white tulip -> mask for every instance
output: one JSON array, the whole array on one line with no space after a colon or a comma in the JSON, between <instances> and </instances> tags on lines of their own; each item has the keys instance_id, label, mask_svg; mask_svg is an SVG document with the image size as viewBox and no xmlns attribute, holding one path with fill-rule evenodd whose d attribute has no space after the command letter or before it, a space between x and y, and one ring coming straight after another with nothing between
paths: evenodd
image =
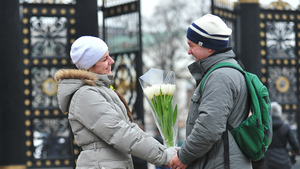
<instances>
[{"instance_id":1,"label":"white tulip","mask_svg":"<svg viewBox=\"0 0 300 169\"><path fill-rule=\"evenodd\" d=\"M160 91L161 85L154 85L150 87L153 87L153 91L155 96L159 96L160 95Z\"/></svg>"},{"instance_id":2,"label":"white tulip","mask_svg":"<svg viewBox=\"0 0 300 169\"><path fill-rule=\"evenodd\" d=\"M154 95L157 96L161 95L160 94L160 90L162 90L162 94L165 95L174 95L175 89L176 91L176 86L171 84L164 84L160 85L155 85L149 86L144 89L144 92L147 98L151 100L152 98L153 100Z\"/></svg>"},{"instance_id":3,"label":"white tulip","mask_svg":"<svg viewBox=\"0 0 300 169\"><path fill-rule=\"evenodd\" d=\"M170 83L168 93L170 95L174 95L175 89L176 91L176 86L175 85L171 85Z\"/></svg>"},{"instance_id":4,"label":"white tulip","mask_svg":"<svg viewBox=\"0 0 300 169\"><path fill-rule=\"evenodd\" d=\"M169 84L164 84L162 85L161 86L162 94L165 95L167 95L169 90Z\"/></svg>"},{"instance_id":5,"label":"white tulip","mask_svg":"<svg viewBox=\"0 0 300 169\"><path fill-rule=\"evenodd\" d=\"M154 96L154 90L153 89L155 88L151 87L149 87L149 86L145 88L144 91L145 94L148 99L152 100Z\"/></svg>"}]
</instances>

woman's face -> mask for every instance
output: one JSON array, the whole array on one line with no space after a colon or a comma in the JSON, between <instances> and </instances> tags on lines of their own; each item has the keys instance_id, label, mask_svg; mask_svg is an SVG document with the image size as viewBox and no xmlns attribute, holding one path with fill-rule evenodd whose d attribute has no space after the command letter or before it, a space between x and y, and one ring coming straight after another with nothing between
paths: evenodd
<instances>
[{"instance_id":1,"label":"woman's face","mask_svg":"<svg viewBox=\"0 0 300 169\"><path fill-rule=\"evenodd\" d=\"M100 60L95 63L95 65L94 65L90 68L87 70L98 74L111 74L111 66L114 62L114 61L109 55L109 51L107 50L106 52Z\"/></svg>"}]
</instances>

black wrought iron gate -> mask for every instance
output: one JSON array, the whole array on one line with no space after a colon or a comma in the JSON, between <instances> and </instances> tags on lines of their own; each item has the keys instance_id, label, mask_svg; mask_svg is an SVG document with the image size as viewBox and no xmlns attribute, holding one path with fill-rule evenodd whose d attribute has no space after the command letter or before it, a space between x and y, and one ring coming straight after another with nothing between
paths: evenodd
<instances>
[{"instance_id":1,"label":"black wrought iron gate","mask_svg":"<svg viewBox=\"0 0 300 169\"><path fill-rule=\"evenodd\" d=\"M53 79L54 72L60 68L69 67L74 67L69 58L69 49L74 40L81 35L92 35L102 37L108 44L111 56L116 60L113 70L115 76L115 86L126 98L133 112L136 122L143 126L143 95L138 83L138 78L142 72L142 61L140 0L102 1L102 6L97 7L97 0L0 0L0 10L0 69L1 87L0 102L0 169L13 168L19 169L32 168L73 168L80 150L71 136L66 115L58 109L56 94L57 85ZM233 47L239 59L244 63L247 70L257 74L269 89L271 101L278 101L282 105L284 115L294 129L299 129L299 109L300 37L300 17L299 10L291 10L288 5L278 1L270 5L271 10L259 7L258 0L239 0L235 6L223 5L220 1L212 0L212 12L222 17L233 29L233 35L230 43ZM97 13L101 12L103 17L102 30L98 28ZM296 131L300 138L300 129ZM51 148L47 147L51 143Z\"/></svg>"},{"instance_id":2,"label":"black wrought iron gate","mask_svg":"<svg viewBox=\"0 0 300 169\"><path fill-rule=\"evenodd\" d=\"M0 5L0 47L1 60L0 65L1 88L0 101L0 169L12 168L16 169L35 168L74 168L80 149L73 139L66 113L59 110L56 96L57 84L53 78L54 73L60 68L74 68L69 56L70 47L77 37L84 35L98 36L101 31L100 36L107 42L111 55L115 61L113 72L115 76L114 87L125 96L133 113L135 122L143 125L143 97L141 89L138 85L138 77L142 74L141 39L141 25L140 0L116 1L103 1L99 8L98 0L1 0ZM103 30L99 28L99 22L103 19ZM98 13L103 13L103 17L98 19Z\"/></svg>"},{"instance_id":3,"label":"black wrought iron gate","mask_svg":"<svg viewBox=\"0 0 300 169\"><path fill-rule=\"evenodd\" d=\"M238 57L244 64L247 70L256 74L260 77L262 81L268 88L270 95L270 100L278 102L282 106L284 119L290 124L297 134L300 141L300 110L299 99L300 79L299 75L300 71L300 17L299 10L294 9L287 3L280 0L272 2L266 8L260 7L258 0L240 0L234 4L229 5L217 0L212 0L212 11L223 18L233 29L234 35L231 43Z\"/></svg>"},{"instance_id":4,"label":"black wrought iron gate","mask_svg":"<svg viewBox=\"0 0 300 169\"><path fill-rule=\"evenodd\" d=\"M54 73L59 69L68 67L74 68L69 56L70 47L76 38L82 35L91 35L98 36L97 0L2 0L1 3L1 28L1 47L1 68L1 117L0 168L14 168L18 169L29 168L73 168L80 150L74 141L69 126L67 115L59 110L56 96L57 84L53 78ZM7 83L3 83L4 79Z\"/></svg>"},{"instance_id":5,"label":"black wrought iron gate","mask_svg":"<svg viewBox=\"0 0 300 169\"><path fill-rule=\"evenodd\" d=\"M64 113L59 110L56 96L57 84L53 78L56 71L61 68L73 66L69 57L69 53L70 45L76 37L76 17L75 0L61 1L29 1L24 0L20 7L22 26L22 31L23 35L22 40L23 52L22 57L24 65L24 92L25 98L24 103L26 107L24 111L25 117L25 123L26 167L31 168L59 167L70 168L74 165L74 155L78 155L79 150L73 147L74 142L72 138L67 117Z\"/></svg>"},{"instance_id":6,"label":"black wrought iron gate","mask_svg":"<svg viewBox=\"0 0 300 169\"><path fill-rule=\"evenodd\" d=\"M142 51L141 28L141 19L140 0L109 0L111 1L102 0L102 6L99 7L99 12L103 15L102 30L100 35L105 41L109 47L110 56L115 60L115 64L113 66L114 82L114 86L125 98L132 112L134 120L143 130L144 128L144 120L143 97L142 89L139 85L138 77L142 76ZM136 157L133 157L134 167L137 168L147 168L147 162Z\"/></svg>"},{"instance_id":7,"label":"black wrought iron gate","mask_svg":"<svg viewBox=\"0 0 300 169\"><path fill-rule=\"evenodd\" d=\"M143 127L144 123L143 104L143 96L141 87L139 87L138 77L142 76L142 55L141 26L141 21L140 0L125 0L121 1L117 0L112 0L108 1L102 0L102 5L99 9L103 16L102 30L100 35L105 41L108 44L111 57L116 61L113 68L114 80L114 84L115 88L123 94L129 105L131 109L136 123Z\"/></svg>"}]
</instances>

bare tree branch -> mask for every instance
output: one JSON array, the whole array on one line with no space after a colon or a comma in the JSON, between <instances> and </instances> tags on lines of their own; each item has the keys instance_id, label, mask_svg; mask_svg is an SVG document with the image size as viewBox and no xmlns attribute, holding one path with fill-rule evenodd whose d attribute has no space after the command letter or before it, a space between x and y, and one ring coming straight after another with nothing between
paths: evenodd
<instances>
[{"instance_id":1,"label":"bare tree branch","mask_svg":"<svg viewBox=\"0 0 300 169\"><path fill-rule=\"evenodd\" d=\"M157 5L152 16L143 20L143 33L144 31L143 40L144 55L145 66L145 70L154 67L159 68L165 70L171 70L175 72L177 79L186 79L190 76L188 72L187 65L193 61L193 58L187 54L188 47L186 41L186 32L187 28L193 20L197 19L202 13L200 2L196 0L192 0L187 3L183 0L165 0L165 1ZM195 5L198 3L199 6Z\"/></svg>"}]
</instances>

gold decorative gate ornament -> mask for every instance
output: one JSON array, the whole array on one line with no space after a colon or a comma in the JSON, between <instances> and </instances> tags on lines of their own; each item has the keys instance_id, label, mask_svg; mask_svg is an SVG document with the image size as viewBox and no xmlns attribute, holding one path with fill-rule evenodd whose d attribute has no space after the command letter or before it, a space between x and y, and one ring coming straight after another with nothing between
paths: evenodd
<instances>
[{"instance_id":1,"label":"gold decorative gate ornament","mask_svg":"<svg viewBox=\"0 0 300 169\"><path fill-rule=\"evenodd\" d=\"M56 81L52 78L47 78L42 84L42 89L43 91L46 95L51 96L55 95L57 93L57 89L58 85Z\"/></svg>"},{"instance_id":2,"label":"gold decorative gate ornament","mask_svg":"<svg viewBox=\"0 0 300 169\"><path fill-rule=\"evenodd\" d=\"M285 2L281 1L283 0L278 0L277 2L273 2L269 5L268 6L267 8L269 9L284 10L291 10L292 8L292 7L289 3Z\"/></svg>"},{"instance_id":3,"label":"gold decorative gate ornament","mask_svg":"<svg viewBox=\"0 0 300 169\"><path fill-rule=\"evenodd\" d=\"M279 76L277 80L276 81L276 87L279 92L284 93L288 91L290 87L290 83L288 79L287 78L283 76Z\"/></svg>"}]
</instances>

